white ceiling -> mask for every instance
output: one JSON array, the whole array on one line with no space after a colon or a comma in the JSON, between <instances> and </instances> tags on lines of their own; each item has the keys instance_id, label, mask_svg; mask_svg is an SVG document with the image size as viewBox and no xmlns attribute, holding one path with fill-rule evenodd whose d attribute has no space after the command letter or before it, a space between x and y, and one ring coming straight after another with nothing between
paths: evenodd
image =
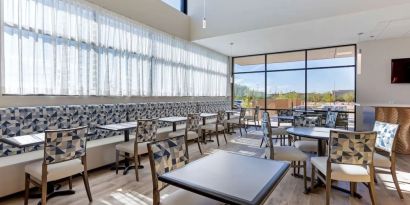
<instances>
[{"instance_id":1,"label":"white ceiling","mask_svg":"<svg viewBox=\"0 0 410 205\"><path fill-rule=\"evenodd\" d=\"M236 56L319 47L355 43L359 42L358 33L364 33L360 40L364 41L369 40L410 36L410 0L294 0L206 0L206 10L207 28L202 30L203 6L203 0L189 0L189 14L191 18L191 39L197 43L227 55ZM230 46L231 41L234 45Z\"/></svg>"}]
</instances>

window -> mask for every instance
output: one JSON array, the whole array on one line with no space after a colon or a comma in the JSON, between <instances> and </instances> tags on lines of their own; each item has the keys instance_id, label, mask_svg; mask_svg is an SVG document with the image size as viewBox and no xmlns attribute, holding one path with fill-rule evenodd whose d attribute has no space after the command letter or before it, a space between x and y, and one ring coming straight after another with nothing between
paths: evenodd
<instances>
[{"instance_id":1,"label":"window","mask_svg":"<svg viewBox=\"0 0 410 205\"><path fill-rule=\"evenodd\" d=\"M346 124L350 129L354 129L355 117L355 75L356 63L355 54L356 46L351 45L349 46L339 46L328 48L303 50L261 55L238 57L234 57L233 78L234 76L234 105L245 107L254 107L257 105L272 113L279 109L313 109L319 111L335 110L343 114L344 118L341 122ZM260 86L265 82L265 86Z\"/></svg>"},{"instance_id":2,"label":"window","mask_svg":"<svg viewBox=\"0 0 410 205\"><path fill-rule=\"evenodd\" d=\"M186 14L187 14L187 0L162 0L163 2L180 11Z\"/></svg>"},{"instance_id":3,"label":"window","mask_svg":"<svg viewBox=\"0 0 410 205\"><path fill-rule=\"evenodd\" d=\"M32 0L3 0L2 4L4 19L2 31L4 40L0 45L4 45L4 84L2 88L4 94L23 95L86 95L109 96L226 96L228 57L199 46L118 16L92 5L75 1L49 0L40 1Z\"/></svg>"}]
</instances>

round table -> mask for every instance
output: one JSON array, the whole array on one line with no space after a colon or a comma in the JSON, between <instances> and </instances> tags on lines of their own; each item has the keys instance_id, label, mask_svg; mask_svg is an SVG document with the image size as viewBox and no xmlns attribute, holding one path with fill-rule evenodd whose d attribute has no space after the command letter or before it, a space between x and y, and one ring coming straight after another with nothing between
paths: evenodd
<instances>
[{"instance_id":1,"label":"round table","mask_svg":"<svg viewBox=\"0 0 410 205\"><path fill-rule=\"evenodd\" d=\"M292 135L308 138L317 139L318 141L318 156L325 156L326 154L326 143L329 139L330 134L330 130L336 130L331 128L317 127L293 127L287 129L287 132Z\"/></svg>"}]
</instances>

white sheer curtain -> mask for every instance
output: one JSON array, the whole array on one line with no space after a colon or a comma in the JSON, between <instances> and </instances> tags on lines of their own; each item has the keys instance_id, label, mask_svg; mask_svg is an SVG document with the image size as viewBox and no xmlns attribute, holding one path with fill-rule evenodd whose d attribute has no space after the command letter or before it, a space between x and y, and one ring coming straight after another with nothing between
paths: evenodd
<instances>
[{"instance_id":1,"label":"white sheer curtain","mask_svg":"<svg viewBox=\"0 0 410 205\"><path fill-rule=\"evenodd\" d=\"M4 39L2 43L4 47L4 66L3 93L7 94L28 95L33 94L56 95L87 95L110 96L225 96L227 81L227 57L189 42L174 37L168 34L160 32L84 2L71 0L3 0L4 28Z\"/></svg>"}]
</instances>

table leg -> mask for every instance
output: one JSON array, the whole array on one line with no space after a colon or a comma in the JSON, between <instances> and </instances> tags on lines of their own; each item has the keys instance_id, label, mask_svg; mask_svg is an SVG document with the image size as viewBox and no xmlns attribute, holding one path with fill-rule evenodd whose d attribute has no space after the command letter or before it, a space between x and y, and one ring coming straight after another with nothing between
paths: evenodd
<instances>
[{"instance_id":1,"label":"table leg","mask_svg":"<svg viewBox=\"0 0 410 205\"><path fill-rule=\"evenodd\" d=\"M318 139L318 156L326 156L326 140L324 140Z\"/></svg>"},{"instance_id":2,"label":"table leg","mask_svg":"<svg viewBox=\"0 0 410 205\"><path fill-rule=\"evenodd\" d=\"M177 131L176 130L176 125L177 127L176 122L173 122L172 127L173 125L173 132Z\"/></svg>"},{"instance_id":3,"label":"table leg","mask_svg":"<svg viewBox=\"0 0 410 205\"><path fill-rule=\"evenodd\" d=\"M57 184L53 182L48 182L47 185L47 199L49 199L57 196L70 195L75 194L75 191L73 190L65 190L59 191L59 190L61 186L60 184ZM35 189L31 189L30 192L29 198L41 198L41 190L38 188L33 188ZM40 205L41 203L41 199L38 203Z\"/></svg>"}]
</instances>

